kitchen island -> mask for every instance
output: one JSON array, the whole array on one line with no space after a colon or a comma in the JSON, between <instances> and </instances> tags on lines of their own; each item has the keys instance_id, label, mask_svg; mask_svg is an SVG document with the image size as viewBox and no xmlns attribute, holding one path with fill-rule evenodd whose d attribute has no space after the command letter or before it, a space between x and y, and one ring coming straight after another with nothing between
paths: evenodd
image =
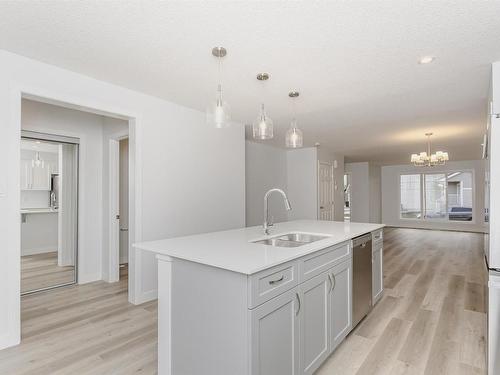
<instances>
[{"instance_id":1,"label":"kitchen island","mask_svg":"<svg viewBox=\"0 0 500 375\"><path fill-rule=\"evenodd\" d=\"M372 237L373 287L373 304L379 299L382 293L382 225L325 221L305 220L276 224L269 235L264 235L261 226L135 244L136 248L156 253L158 260L158 341L159 375L235 375L277 375L312 374L336 348L352 329L353 257L351 239L371 232ZM268 242L269 238L283 238L277 242Z\"/></svg>"}]
</instances>

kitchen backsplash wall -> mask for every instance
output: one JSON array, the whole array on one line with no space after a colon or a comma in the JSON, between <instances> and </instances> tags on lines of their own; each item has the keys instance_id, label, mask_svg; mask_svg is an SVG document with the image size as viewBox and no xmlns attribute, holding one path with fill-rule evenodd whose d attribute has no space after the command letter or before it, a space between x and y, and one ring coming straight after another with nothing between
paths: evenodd
<instances>
[{"instance_id":1,"label":"kitchen backsplash wall","mask_svg":"<svg viewBox=\"0 0 500 375\"><path fill-rule=\"evenodd\" d=\"M49 198L50 192L45 190L43 191L21 191L21 209L30 208L44 208L49 207Z\"/></svg>"}]
</instances>

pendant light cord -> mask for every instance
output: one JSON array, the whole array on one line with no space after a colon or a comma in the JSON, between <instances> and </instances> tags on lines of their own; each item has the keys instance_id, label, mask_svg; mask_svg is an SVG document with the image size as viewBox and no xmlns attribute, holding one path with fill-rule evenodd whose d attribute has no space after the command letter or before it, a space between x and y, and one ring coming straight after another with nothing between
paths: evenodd
<instances>
[{"instance_id":1,"label":"pendant light cord","mask_svg":"<svg viewBox=\"0 0 500 375\"><path fill-rule=\"evenodd\" d=\"M292 126L295 130L297 127L297 116L296 101L297 97L293 97L292 100L292 111L293 115L292 122Z\"/></svg>"},{"instance_id":2,"label":"pendant light cord","mask_svg":"<svg viewBox=\"0 0 500 375\"><path fill-rule=\"evenodd\" d=\"M218 56L218 99L222 105L222 60L221 56Z\"/></svg>"}]
</instances>

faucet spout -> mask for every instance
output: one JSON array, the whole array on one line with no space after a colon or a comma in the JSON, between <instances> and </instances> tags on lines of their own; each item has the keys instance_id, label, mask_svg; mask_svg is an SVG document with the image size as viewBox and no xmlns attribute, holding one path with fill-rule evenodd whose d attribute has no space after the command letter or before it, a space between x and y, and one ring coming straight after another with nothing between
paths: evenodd
<instances>
[{"instance_id":1,"label":"faucet spout","mask_svg":"<svg viewBox=\"0 0 500 375\"><path fill-rule=\"evenodd\" d=\"M291 205L288 198L286 194L282 189L274 188L266 192L265 196L264 197L264 221L263 226L265 234L268 235L269 233L269 229L273 224L269 219L269 215L268 202L269 196L274 192L281 194L284 200L286 210L291 210Z\"/></svg>"}]
</instances>

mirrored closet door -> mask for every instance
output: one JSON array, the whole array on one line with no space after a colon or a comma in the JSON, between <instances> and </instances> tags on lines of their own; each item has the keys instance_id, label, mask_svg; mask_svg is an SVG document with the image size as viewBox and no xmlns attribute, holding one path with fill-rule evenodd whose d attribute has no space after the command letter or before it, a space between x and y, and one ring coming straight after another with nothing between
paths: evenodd
<instances>
[{"instance_id":1,"label":"mirrored closet door","mask_svg":"<svg viewBox=\"0 0 500 375\"><path fill-rule=\"evenodd\" d=\"M23 131L21 141L20 182L21 250L21 294L26 294L61 286L73 284L77 282L77 253L78 235L77 231L78 207L78 139L34 133Z\"/></svg>"}]
</instances>

